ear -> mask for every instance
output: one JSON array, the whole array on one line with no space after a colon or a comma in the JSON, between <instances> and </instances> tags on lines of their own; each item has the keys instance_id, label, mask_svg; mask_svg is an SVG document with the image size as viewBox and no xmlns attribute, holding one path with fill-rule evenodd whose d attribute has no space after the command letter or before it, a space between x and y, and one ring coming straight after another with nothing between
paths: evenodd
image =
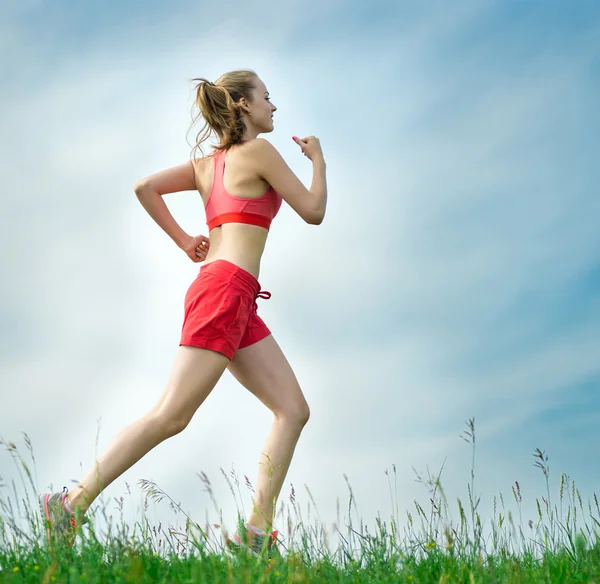
<instances>
[{"instance_id":1,"label":"ear","mask_svg":"<svg viewBox=\"0 0 600 584\"><path fill-rule=\"evenodd\" d=\"M249 114L249 105L248 101L245 97L241 97L238 103L238 104L246 114Z\"/></svg>"}]
</instances>

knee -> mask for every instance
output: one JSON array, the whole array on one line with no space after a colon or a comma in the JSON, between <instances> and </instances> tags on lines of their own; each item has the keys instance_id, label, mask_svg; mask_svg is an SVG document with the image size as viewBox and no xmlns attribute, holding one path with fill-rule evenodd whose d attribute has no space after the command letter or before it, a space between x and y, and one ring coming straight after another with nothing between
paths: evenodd
<instances>
[{"instance_id":1,"label":"knee","mask_svg":"<svg viewBox=\"0 0 600 584\"><path fill-rule=\"evenodd\" d=\"M309 406L307 402L304 402L304 403L299 413L299 421L303 427L306 425L310 417L310 410Z\"/></svg>"},{"instance_id":2,"label":"knee","mask_svg":"<svg viewBox=\"0 0 600 584\"><path fill-rule=\"evenodd\" d=\"M306 425L310 417L310 409L306 401L289 405L280 413L280 417L284 419L287 423L301 428Z\"/></svg>"},{"instance_id":3,"label":"knee","mask_svg":"<svg viewBox=\"0 0 600 584\"><path fill-rule=\"evenodd\" d=\"M188 418L180 416L172 412L157 410L159 411L152 411L148 416L148 420L160 435L163 440L174 436L182 432L188 425L190 420Z\"/></svg>"},{"instance_id":4,"label":"knee","mask_svg":"<svg viewBox=\"0 0 600 584\"><path fill-rule=\"evenodd\" d=\"M168 437L172 437L182 432L186 429L190 421L186 419L176 418L171 418L165 425L165 431Z\"/></svg>"}]
</instances>

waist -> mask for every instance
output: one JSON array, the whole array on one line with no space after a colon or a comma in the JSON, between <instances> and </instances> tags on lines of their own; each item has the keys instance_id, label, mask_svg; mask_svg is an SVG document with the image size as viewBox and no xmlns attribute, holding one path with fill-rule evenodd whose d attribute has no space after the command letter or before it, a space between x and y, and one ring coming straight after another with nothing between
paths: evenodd
<instances>
[{"instance_id":1,"label":"waist","mask_svg":"<svg viewBox=\"0 0 600 584\"><path fill-rule=\"evenodd\" d=\"M260 258L251 258L244 254L212 253L214 254L209 253L200 268L200 271L207 266L224 262L230 266L234 266L239 269L243 270L249 274L255 279L258 280L260 273Z\"/></svg>"},{"instance_id":2,"label":"waist","mask_svg":"<svg viewBox=\"0 0 600 584\"><path fill-rule=\"evenodd\" d=\"M228 279L234 279L242 283L246 287L253 291L256 296L260 291L260 283L255 275L241 266L224 259L216 259L210 262L205 262L200 269L199 274L206 271L214 274L218 274L222 277Z\"/></svg>"},{"instance_id":3,"label":"waist","mask_svg":"<svg viewBox=\"0 0 600 584\"><path fill-rule=\"evenodd\" d=\"M239 224L228 224L213 229L209 232L210 246L204 265L217 260L224 260L236 265L252 274L257 279L259 275L261 258L265 248L268 232L264 229L255 226Z\"/></svg>"}]
</instances>

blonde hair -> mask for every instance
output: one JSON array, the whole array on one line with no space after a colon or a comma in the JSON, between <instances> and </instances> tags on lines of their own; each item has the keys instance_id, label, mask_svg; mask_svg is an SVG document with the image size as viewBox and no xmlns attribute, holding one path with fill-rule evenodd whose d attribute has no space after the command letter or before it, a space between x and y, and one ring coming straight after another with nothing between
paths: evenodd
<instances>
[{"instance_id":1,"label":"blonde hair","mask_svg":"<svg viewBox=\"0 0 600 584\"><path fill-rule=\"evenodd\" d=\"M195 88L196 96L192 112L193 119L190 130L202 116L205 122L196 137L196 141L191 153L192 158L198 149L203 156L202 143L214 133L219 139L219 143L211 146L216 150L222 151L227 150L235 144L240 143L246 130L245 124L242 118L242 109L238 101L243 97L250 101L252 100L252 92L255 88L255 80L259 77L253 70L236 70L225 73L213 83L204 78L196 78L191 81L197 82ZM199 110L195 118L193 113L194 107Z\"/></svg>"}]
</instances>

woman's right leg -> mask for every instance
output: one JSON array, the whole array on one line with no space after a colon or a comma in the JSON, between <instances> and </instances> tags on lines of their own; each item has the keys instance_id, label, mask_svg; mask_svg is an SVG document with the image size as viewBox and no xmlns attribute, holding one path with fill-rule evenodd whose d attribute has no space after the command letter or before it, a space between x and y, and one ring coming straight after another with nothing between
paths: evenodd
<instances>
[{"instance_id":1,"label":"woman's right leg","mask_svg":"<svg viewBox=\"0 0 600 584\"><path fill-rule=\"evenodd\" d=\"M70 507L84 513L100 493L110 484L162 441L179 433L187 426L196 411L213 389L230 361L225 355L210 350L186 346L180 346L167 386L155 406L144 416L123 429L115 438L85 477L68 495L68 502Z\"/></svg>"}]
</instances>

